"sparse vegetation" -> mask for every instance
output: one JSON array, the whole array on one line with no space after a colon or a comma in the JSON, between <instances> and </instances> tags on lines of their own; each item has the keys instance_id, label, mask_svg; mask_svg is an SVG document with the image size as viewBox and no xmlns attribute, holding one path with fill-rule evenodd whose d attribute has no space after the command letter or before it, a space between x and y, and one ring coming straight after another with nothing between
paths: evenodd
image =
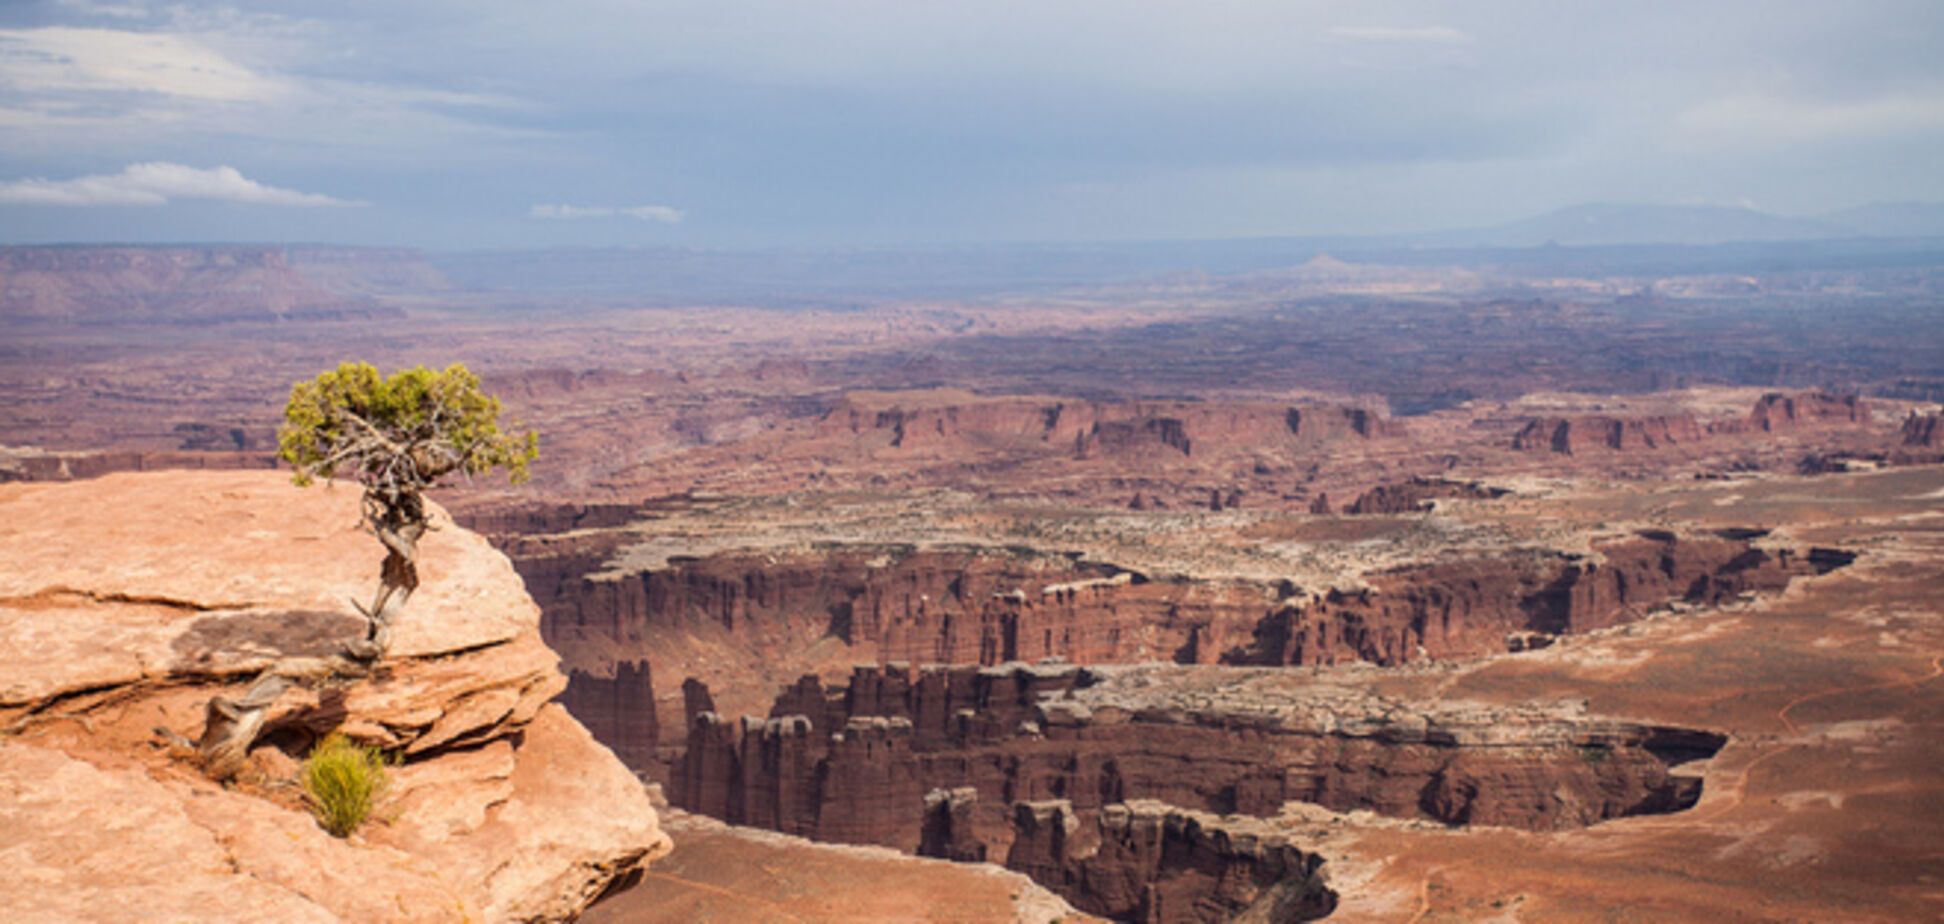
<instances>
[{"instance_id":1,"label":"sparse vegetation","mask_svg":"<svg viewBox=\"0 0 1944 924\"><path fill-rule=\"evenodd\" d=\"M501 402L482 391L478 377L458 363L436 373L421 366L384 376L368 363L347 363L293 386L279 437L280 455L295 468L294 482L305 486L317 478L349 477L363 486L363 522L386 549L378 590L369 605L351 601L367 621L366 631L328 658L287 658L266 669L240 698L216 697L207 706L203 737L193 745L207 774L220 780L234 777L261 729L269 708L289 686L329 679L342 682L366 677L389 648L392 625L418 585L418 542L430 526L423 493L455 475L468 478L504 468L514 483L526 480L528 464L537 457L537 435L500 427ZM184 745L188 739L168 733Z\"/></svg>"},{"instance_id":2,"label":"sparse vegetation","mask_svg":"<svg viewBox=\"0 0 1944 924\"><path fill-rule=\"evenodd\" d=\"M336 837L347 837L359 828L370 814L388 782L385 757L378 748L358 745L342 734L333 733L316 746L303 765L301 780L306 799L320 826Z\"/></svg>"}]
</instances>

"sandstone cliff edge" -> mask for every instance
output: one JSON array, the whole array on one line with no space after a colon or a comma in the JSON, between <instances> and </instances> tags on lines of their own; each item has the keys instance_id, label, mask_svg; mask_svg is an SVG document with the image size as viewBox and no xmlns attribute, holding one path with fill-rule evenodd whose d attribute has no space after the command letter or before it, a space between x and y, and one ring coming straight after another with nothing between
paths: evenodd
<instances>
[{"instance_id":1,"label":"sandstone cliff edge","mask_svg":"<svg viewBox=\"0 0 1944 924\"><path fill-rule=\"evenodd\" d=\"M361 622L348 600L370 592L383 553L359 527L358 490L348 485L295 489L283 475L263 471L125 474L71 484L0 486L0 826L0 917L9 920L541 921L572 918L606 889L669 852L670 843L637 780L552 699L566 683L538 632L539 612L505 557L438 509L423 545L423 585L400 621L391 654L376 676L342 690L292 691L281 700L243 778L228 788L210 782L155 740L158 725L196 736L209 695L235 691L276 657L326 652ZM326 835L306 812L293 782L303 748L332 728L381 746L401 759L373 821L346 841Z\"/></svg>"}]
</instances>

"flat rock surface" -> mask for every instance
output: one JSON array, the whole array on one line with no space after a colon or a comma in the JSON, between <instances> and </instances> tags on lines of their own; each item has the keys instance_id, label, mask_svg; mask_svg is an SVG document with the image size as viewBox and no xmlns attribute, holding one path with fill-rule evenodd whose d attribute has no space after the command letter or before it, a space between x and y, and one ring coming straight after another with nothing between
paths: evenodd
<instances>
[{"instance_id":1,"label":"flat rock surface","mask_svg":"<svg viewBox=\"0 0 1944 924\"><path fill-rule=\"evenodd\" d=\"M373 536L360 529L359 490L350 483L297 488L278 472L172 472L110 475L90 482L0 486L0 648L11 653L13 662L0 682L0 708L79 689L175 673L236 673L254 670L278 655L328 654L362 622L350 600L369 601L384 552ZM538 612L504 558L477 535L455 528L443 510L433 508L433 528L421 543L421 586L395 630L392 657L422 657L506 642L537 625Z\"/></svg>"}]
</instances>

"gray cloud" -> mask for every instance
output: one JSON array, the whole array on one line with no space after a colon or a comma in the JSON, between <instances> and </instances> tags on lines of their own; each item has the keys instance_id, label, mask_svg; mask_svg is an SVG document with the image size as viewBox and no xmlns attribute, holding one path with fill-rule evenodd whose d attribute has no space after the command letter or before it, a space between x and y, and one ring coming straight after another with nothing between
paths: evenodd
<instances>
[{"instance_id":1,"label":"gray cloud","mask_svg":"<svg viewBox=\"0 0 1944 924\"><path fill-rule=\"evenodd\" d=\"M680 2L475 0L348 0L294 10L285 0L229 0L191 5L152 0L22 0L0 5L0 177L111 173L127 162L242 163L304 189L356 190L386 211L308 210L303 235L415 241L435 246L627 243L671 216L600 204L620 190L645 188L710 220L683 222L684 238L708 244L1185 236L1416 229L1494 223L1581 201L1757 201L1776 211L1810 213L1876 199L1944 199L1944 4L1929 0L1721 0L1711 3L1560 4L1553 0L1460 4L1429 0L1225 0L1212 4L1130 4L1122 0L881 0ZM234 227L173 208L119 224L62 224L64 234L229 236ZM50 220L4 233L54 235Z\"/></svg>"}]
</instances>

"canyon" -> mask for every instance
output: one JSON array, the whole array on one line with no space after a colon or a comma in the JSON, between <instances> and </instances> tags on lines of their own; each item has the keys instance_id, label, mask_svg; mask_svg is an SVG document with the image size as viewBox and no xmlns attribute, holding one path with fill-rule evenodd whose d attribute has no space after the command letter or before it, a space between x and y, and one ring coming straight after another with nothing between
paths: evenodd
<instances>
[{"instance_id":1,"label":"canyon","mask_svg":"<svg viewBox=\"0 0 1944 924\"><path fill-rule=\"evenodd\" d=\"M22 657L0 701L0 774L31 869L74 895L52 917L97 917L135 887L190 915L199 894L236 894L297 919L849 920L927 918L1155 921L1585 919L1587 910L1642 906L1661 919L1908 919L1930 903L1923 835L1934 826L1938 729L1940 419L1933 275L1894 267L1714 275L1312 262L1283 271L1160 279L974 298L705 303L613 293L471 289L454 261L399 251L253 245L203 248L7 248L0 270L20 336L0 344L0 505L8 508L3 628ZM533 484L441 487L436 553L393 674L343 697L293 694L241 785L212 788L154 742L155 725L194 732L197 704L275 654L323 644L376 568L348 484L298 491L273 472L276 423L289 381L350 356L392 367L463 359L543 442ZM318 833L282 780L315 737L336 728L401 755L395 816L345 844ZM61 847L56 817L127 791L154 836ZM125 888L71 861L87 850L125 859ZM360 890L340 887L378 855L395 867ZM37 906L21 886L0 907Z\"/></svg>"},{"instance_id":2,"label":"canyon","mask_svg":"<svg viewBox=\"0 0 1944 924\"><path fill-rule=\"evenodd\" d=\"M1796 575L1826 573L1854 557L1837 549L1759 549L1745 532L1688 536L1652 531L1586 542L1586 554L1516 546L1447 561L1392 566L1354 575L1317 576L1332 583L1303 586L1289 579L1199 579L1184 575L1156 575L1091 559L1082 551L1047 551L1032 546L847 544L723 551L636 571L612 567L589 574L590 562L569 557L516 558L545 613L547 639L579 667L570 697L598 728L635 713L647 746L630 743L623 754L646 754L655 741L651 670L668 679L698 677L721 686L745 678L710 674L708 663L723 660L775 670L842 669L851 662L984 665L1055 659L1088 665L1166 661L1188 664L1309 665L1362 662L1391 666L1418 660L1479 656L1617 624L1670 605L1716 605L1750 593L1781 590Z\"/></svg>"}]
</instances>

